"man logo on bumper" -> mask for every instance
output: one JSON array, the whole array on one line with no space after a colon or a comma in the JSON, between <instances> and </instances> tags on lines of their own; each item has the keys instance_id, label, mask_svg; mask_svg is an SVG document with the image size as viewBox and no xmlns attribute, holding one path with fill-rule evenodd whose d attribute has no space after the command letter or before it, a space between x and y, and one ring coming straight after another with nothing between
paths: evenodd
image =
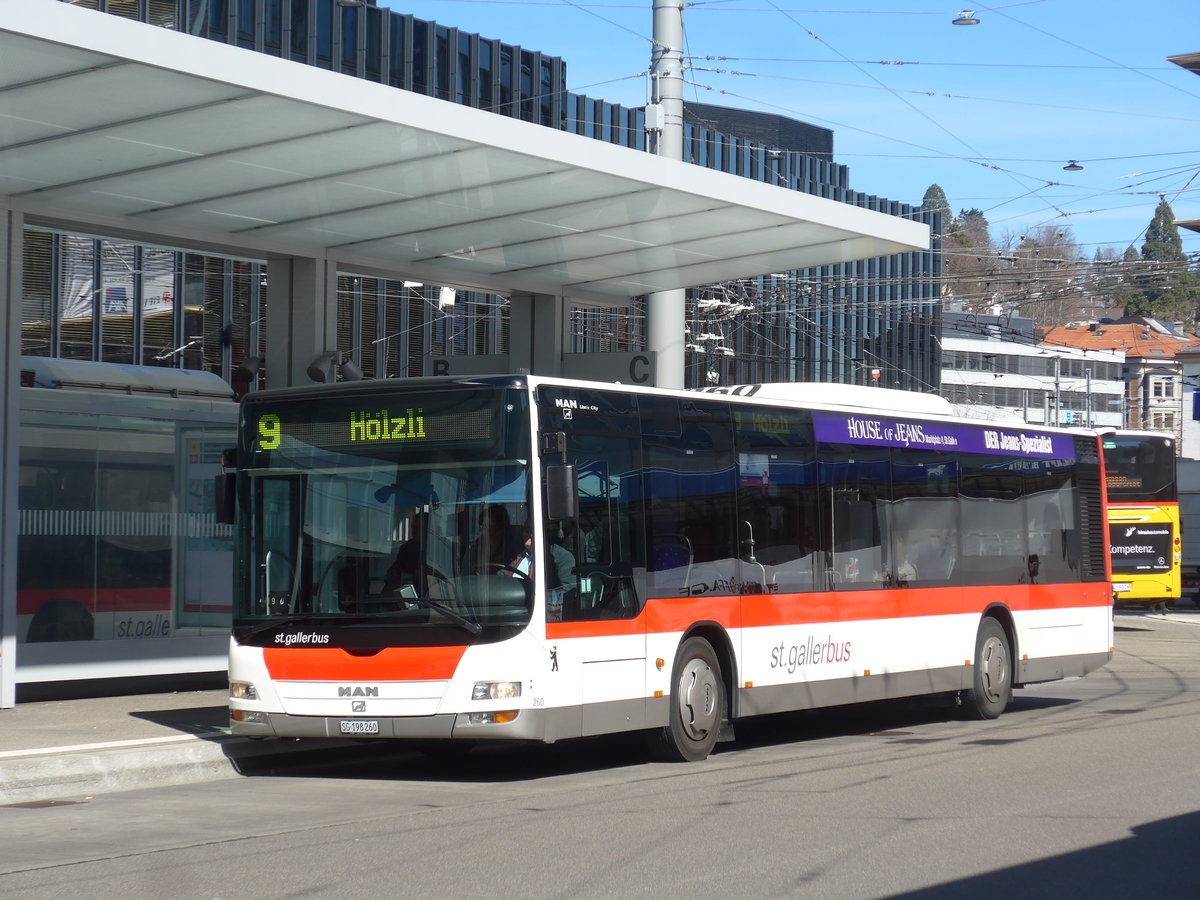
<instances>
[{"instance_id":1,"label":"man logo on bumper","mask_svg":"<svg viewBox=\"0 0 1200 900\"><path fill-rule=\"evenodd\" d=\"M366 713L366 705L365 701L358 700L360 701L352 701L352 712L357 713Z\"/></svg>"}]
</instances>

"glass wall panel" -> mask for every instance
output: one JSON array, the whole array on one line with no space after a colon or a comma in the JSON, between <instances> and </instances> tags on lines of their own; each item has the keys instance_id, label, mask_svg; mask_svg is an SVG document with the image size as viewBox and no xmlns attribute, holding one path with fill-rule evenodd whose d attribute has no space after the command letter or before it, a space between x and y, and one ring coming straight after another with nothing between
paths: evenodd
<instances>
[{"instance_id":1,"label":"glass wall panel","mask_svg":"<svg viewBox=\"0 0 1200 900\"><path fill-rule=\"evenodd\" d=\"M479 40L479 55L477 71L478 77L478 103L481 108L492 109L495 102L493 94L493 42L485 40Z\"/></svg>"},{"instance_id":2,"label":"glass wall panel","mask_svg":"<svg viewBox=\"0 0 1200 900\"><path fill-rule=\"evenodd\" d=\"M381 81L382 75L383 22L383 11L377 8L365 8L366 22L364 42L365 55L366 77L373 81Z\"/></svg>"},{"instance_id":3,"label":"glass wall panel","mask_svg":"<svg viewBox=\"0 0 1200 900\"><path fill-rule=\"evenodd\" d=\"M229 0L208 0L208 18L207 37L214 40L225 41L228 35L229 25Z\"/></svg>"},{"instance_id":4,"label":"glass wall panel","mask_svg":"<svg viewBox=\"0 0 1200 900\"><path fill-rule=\"evenodd\" d=\"M49 232L25 230L22 276L22 329L21 354L45 356L53 356L53 294L55 247L55 237Z\"/></svg>"},{"instance_id":5,"label":"glass wall panel","mask_svg":"<svg viewBox=\"0 0 1200 900\"><path fill-rule=\"evenodd\" d=\"M435 83L434 96L440 99L447 100L451 99L451 89L452 53L450 42L449 29L438 25L434 30L434 71Z\"/></svg>"},{"instance_id":6,"label":"glass wall panel","mask_svg":"<svg viewBox=\"0 0 1200 900\"><path fill-rule=\"evenodd\" d=\"M282 42L285 0L263 0L264 6L263 39L263 47L266 53L276 56L280 55L282 51Z\"/></svg>"},{"instance_id":7,"label":"glass wall panel","mask_svg":"<svg viewBox=\"0 0 1200 900\"><path fill-rule=\"evenodd\" d=\"M158 248L148 247L142 249L142 320L143 340L142 363L146 365L174 366L176 345L175 313L177 252Z\"/></svg>"},{"instance_id":8,"label":"glass wall panel","mask_svg":"<svg viewBox=\"0 0 1200 900\"><path fill-rule=\"evenodd\" d=\"M291 0L290 40L291 58L298 61L307 62L309 43L309 0Z\"/></svg>"},{"instance_id":9,"label":"glass wall panel","mask_svg":"<svg viewBox=\"0 0 1200 900\"><path fill-rule=\"evenodd\" d=\"M213 522L211 488L221 449L234 439L232 403L227 425L184 423L125 414L136 407L130 402L129 409L97 414L29 409L22 414L18 507L17 635L20 642L103 640L139 640L168 637L189 626L228 627L229 589L232 576L232 542L228 527L220 529Z\"/></svg>"},{"instance_id":10,"label":"glass wall panel","mask_svg":"<svg viewBox=\"0 0 1200 900\"><path fill-rule=\"evenodd\" d=\"M139 18L139 4L138 0L108 0L106 10L109 13L116 16L135 20Z\"/></svg>"},{"instance_id":11,"label":"glass wall panel","mask_svg":"<svg viewBox=\"0 0 1200 900\"><path fill-rule=\"evenodd\" d=\"M127 363L134 362L134 307L137 300L134 273L140 270L140 254L136 245L102 240L102 346L101 359L106 362Z\"/></svg>"},{"instance_id":12,"label":"glass wall panel","mask_svg":"<svg viewBox=\"0 0 1200 900\"><path fill-rule=\"evenodd\" d=\"M341 7L341 71L348 74L359 74L358 54L359 44L358 37L359 15L359 9L354 7Z\"/></svg>"},{"instance_id":13,"label":"glass wall panel","mask_svg":"<svg viewBox=\"0 0 1200 900\"><path fill-rule=\"evenodd\" d=\"M520 79L519 83L520 97L520 118L527 121L534 121L534 85L533 54L528 51L520 51Z\"/></svg>"},{"instance_id":14,"label":"glass wall panel","mask_svg":"<svg viewBox=\"0 0 1200 900\"><path fill-rule=\"evenodd\" d=\"M391 15L389 19L389 85L400 88L407 88L408 84L405 72L406 68L405 62L407 58L406 35L407 17L399 15Z\"/></svg>"},{"instance_id":15,"label":"glass wall panel","mask_svg":"<svg viewBox=\"0 0 1200 900\"><path fill-rule=\"evenodd\" d=\"M96 286L96 240L72 235L62 235L60 243L61 260L58 275L58 315L61 334L60 341L60 355L66 358L89 360L93 358Z\"/></svg>"},{"instance_id":16,"label":"glass wall panel","mask_svg":"<svg viewBox=\"0 0 1200 900\"><path fill-rule=\"evenodd\" d=\"M499 113L506 115L514 116L517 111L513 103L514 52L516 52L512 46L501 44L499 53L500 57L499 76Z\"/></svg>"},{"instance_id":17,"label":"glass wall panel","mask_svg":"<svg viewBox=\"0 0 1200 900\"><path fill-rule=\"evenodd\" d=\"M429 23L418 19L412 19L412 45L411 52L412 64L411 89L419 93L428 93L429 81Z\"/></svg>"},{"instance_id":18,"label":"glass wall panel","mask_svg":"<svg viewBox=\"0 0 1200 900\"><path fill-rule=\"evenodd\" d=\"M456 101L461 104L470 104L472 99L471 89L473 69L471 55L471 35L464 33L458 33L457 67L456 74L455 97Z\"/></svg>"},{"instance_id":19,"label":"glass wall panel","mask_svg":"<svg viewBox=\"0 0 1200 900\"><path fill-rule=\"evenodd\" d=\"M255 42L256 18L255 0L237 0L237 45L244 48L253 49Z\"/></svg>"},{"instance_id":20,"label":"glass wall panel","mask_svg":"<svg viewBox=\"0 0 1200 900\"><path fill-rule=\"evenodd\" d=\"M333 68L333 10L335 0L316 0L315 42L316 60L316 65L323 68Z\"/></svg>"}]
</instances>

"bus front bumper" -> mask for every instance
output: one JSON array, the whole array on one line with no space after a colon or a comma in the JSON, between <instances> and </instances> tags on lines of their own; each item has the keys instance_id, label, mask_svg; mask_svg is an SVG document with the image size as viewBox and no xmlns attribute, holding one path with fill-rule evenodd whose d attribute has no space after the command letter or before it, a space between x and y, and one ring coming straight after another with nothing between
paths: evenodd
<instances>
[{"instance_id":1,"label":"bus front bumper","mask_svg":"<svg viewBox=\"0 0 1200 900\"><path fill-rule=\"evenodd\" d=\"M391 739L542 740L545 735L545 720L541 710L519 709L512 721L500 722L487 720L486 714L466 713L405 717L355 718L304 716L265 712L248 715L245 711L235 711L242 719L231 717L230 726L232 735L256 738Z\"/></svg>"}]
</instances>

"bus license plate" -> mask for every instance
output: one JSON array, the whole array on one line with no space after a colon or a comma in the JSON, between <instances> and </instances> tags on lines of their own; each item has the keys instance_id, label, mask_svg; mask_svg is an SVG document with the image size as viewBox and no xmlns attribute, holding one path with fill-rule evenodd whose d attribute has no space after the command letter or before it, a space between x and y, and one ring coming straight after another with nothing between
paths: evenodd
<instances>
[{"instance_id":1,"label":"bus license plate","mask_svg":"<svg viewBox=\"0 0 1200 900\"><path fill-rule=\"evenodd\" d=\"M344 720L340 722L340 734L379 734L379 722L375 720Z\"/></svg>"},{"instance_id":2,"label":"bus license plate","mask_svg":"<svg viewBox=\"0 0 1200 900\"><path fill-rule=\"evenodd\" d=\"M1131 589L1131 584L1126 582L1113 582L1112 587L1113 591L1118 593L1129 592Z\"/></svg>"}]
</instances>

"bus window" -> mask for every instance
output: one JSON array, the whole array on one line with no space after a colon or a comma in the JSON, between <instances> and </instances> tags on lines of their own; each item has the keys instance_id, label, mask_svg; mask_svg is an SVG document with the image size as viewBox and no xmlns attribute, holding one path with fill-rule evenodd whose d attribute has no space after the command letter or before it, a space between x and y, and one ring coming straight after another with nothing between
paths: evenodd
<instances>
[{"instance_id":1,"label":"bus window","mask_svg":"<svg viewBox=\"0 0 1200 900\"><path fill-rule=\"evenodd\" d=\"M893 499L887 519L892 542L892 562L888 569L898 587L934 587L948 585L958 551L958 486L956 457L951 454L922 449L895 448L892 452L892 473Z\"/></svg>"},{"instance_id":2,"label":"bus window","mask_svg":"<svg viewBox=\"0 0 1200 900\"><path fill-rule=\"evenodd\" d=\"M952 576L954 585L1013 584L1029 579L1029 565L1024 505L1021 498L1023 458L983 454L961 454L960 498L961 548Z\"/></svg>"},{"instance_id":3,"label":"bus window","mask_svg":"<svg viewBox=\"0 0 1200 900\"><path fill-rule=\"evenodd\" d=\"M636 586L644 570L643 551L642 482L638 412L632 397L615 393L548 387L539 395L543 429L563 432L566 436L567 461L576 467L579 517L559 523L561 534L554 536L574 558L577 590L564 597L560 619L570 621L633 618L639 613L647 593ZM570 416L563 415L563 409L574 411ZM575 412L582 409L594 414Z\"/></svg>"},{"instance_id":4,"label":"bus window","mask_svg":"<svg viewBox=\"0 0 1200 900\"><path fill-rule=\"evenodd\" d=\"M835 590L858 590L883 587L887 580L888 555L884 549L886 511L891 499L890 456L888 449L838 444L823 444L820 449L821 488L823 537L828 551L827 579L829 588Z\"/></svg>"},{"instance_id":5,"label":"bus window","mask_svg":"<svg viewBox=\"0 0 1200 900\"><path fill-rule=\"evenodd\" d=\"M1029 526L1029 553L1038 557L1038 583L1059 583L1074 582L1080 580L1074 518L1075 512L1073 480L1073 462L1053 460L1029 460L1024 477L1026 516Z\"/></svg>"},{"instance_id":6,"label":"bus window","mask_svg":"<svg viewBox=\"0 0 1200 900\"><path fill-rule=\"evenodd\" d=\"M643 420L647 431L644 440L645 465L644 490L648 519L648 588L651 596L731 594L739 574L736 562L734 525L735 469L729 406L705 401L650 398L651 402Z\"/></svg>"},{"instance_id":7,"label":"bus window","mask_svg":"<svg viewBox=\"0 0 1200 900\"><path fill-rule=\"evenodd\" d=\"M738 450L738 485L737 514L742 575L739 580L743 593L813 591L814 573L818 568L819 520L817 498L815 449L810 414L801 411L748 407L733 408Z\"/></svg>"}]
</instances>

